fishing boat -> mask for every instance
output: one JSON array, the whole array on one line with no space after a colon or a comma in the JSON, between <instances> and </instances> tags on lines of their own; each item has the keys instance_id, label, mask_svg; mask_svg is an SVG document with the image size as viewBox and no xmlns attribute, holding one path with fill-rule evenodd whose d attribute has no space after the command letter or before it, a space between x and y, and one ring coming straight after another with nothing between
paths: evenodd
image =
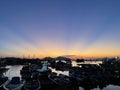
<instances>
[{"instance_id":1,"label":"fishing boat","mask_svg":"<svg viewBox=\"0 0 120 90\"><path fill-rule=\"evenodd\" d=\"M9 78L5 76L4 73L9 69L4 67L3 68L0 64L0 88L3 86L8 79Z\"/></svg>"},{"instance_id":2,"label":"fishing boat","mask_svg":"<svg viewBox=\"0 0 120 90\"><path fill-rule=\"evenodd\" d=\"M4 89L7 90L21 90L24 84L24 81L22 81L21 82L20 77L12 77L12 79L7 81L3 86Z\"/></svg>"},{"instance_id":3,"label":"fishing boat","mask_svg":"<svg viewBox=\"0 0 120 90\"><path fill-rule=\"evenodd\" d=\"M41 87L40 81L39 80L31 79L26 81L25 80L24 89L27 90L39 90Z\"/></svg>"},{"instance_id":4,"label":"fishing boat","mask_svg":"<svg viewBox=\"0 0 120 90\"><path fill-rule=\"evenodd\" d=\"M39 73L39 78L48 78L48 76L51 72L51 69L48 68L47 64L43 64L42 66L43 67L35 70Z\"/></svg>"},{"instance_id":5,"label":"fishing boat","mask_svg":"<svg viewBox=\"0 0 120 90\"><path fill-rule=\"evenodd\" d=\"M56 85L61 86L69 86L71 83L70 79L68 79L70 78L65 75L60 74L62 75L57 75L54 73L50 73L52 74L49 74L48 78L53 81Z\"/></svg>"},{"instance_id":6,"label":"fishing boat","mask_svg":"<svg viewBox=\"0 0 120 90\"><path fill-rule=\"evenodd\" d=\"M29 78L25 80L24 89L27 90L39 90L41 88L41 84L38 78L39 74L37 72L33 72Z\"/></svg>"},{"instance_id":7,"label":"fishing boat","mask_svg":"<svg viewBox=\"0 0 120 90\"><path fill-rule=\"evenodd\" d=\"M71 82L70 78L69 77L69 76L63 74L59 74L59 77L64 80L64 81L66 84L70 84Z\"/></svg>"},{"instance_id":8,"label":"fishing boat","mask_svg":"<svg viewBox=\"0 0 120 90\"><path fill-rule=\"evenodd\" d=\"M0 89L7 81L8 79L9 78L2 75L1 77L0 75Z\"/></svg>"}]
</instances>

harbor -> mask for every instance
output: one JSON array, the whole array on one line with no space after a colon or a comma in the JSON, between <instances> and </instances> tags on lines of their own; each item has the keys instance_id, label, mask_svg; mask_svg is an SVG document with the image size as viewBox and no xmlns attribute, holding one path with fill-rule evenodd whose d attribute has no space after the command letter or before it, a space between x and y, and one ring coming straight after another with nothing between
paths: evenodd
<instances>
[{"instance_id":1,"label":"harbor","mask_svg":"<svg viewBox=\"0 0 120 90\"><path fill-rule=\"evenodd\" d=\"M13 83L18 83L15 81L19 81L21 88L16 90L62 90L60 89L67 90L106 90L110 90L109 88L111 88L111 90L117 90L120 89L119 84L120 86L119 78L120 80L119 66L120 60L119 58L115 58L113 59L105 59L102 61L94 61L96 60L90 61L86 61L78 62L74 60L63 59L59 60L58 59L53 61L53 60L50 61L49 59L40 61L40 63L33 62L29 63L26 63L22 65L7 65L4 67L8 69L7 71L3 73L4 76L8 78L7 83L5 81L5 83L1 88L4 90L11 90L5 88L7 87L8 88L8 80L13 80ZM14 80L14 78L16 78L19 80ZM51 64L54 62L55 65ZM12 90L14 90L15 89L11 89ZM4 86L6 85L6 87Z\"/></svg>"},{"instance_id":2,"label":"harbor","mask_svg":"<svg viewBox=\"0 0 120 90\"><path fill-rule=\"evenodd\" d=\"M120 90L120 0L0 0L0 90Z\"/></svg>"}]
</instances>

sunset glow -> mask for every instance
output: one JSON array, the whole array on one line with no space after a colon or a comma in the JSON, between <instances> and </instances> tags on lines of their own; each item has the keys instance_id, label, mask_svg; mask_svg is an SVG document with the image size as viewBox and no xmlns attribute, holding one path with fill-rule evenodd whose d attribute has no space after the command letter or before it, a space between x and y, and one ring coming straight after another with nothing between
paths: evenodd
<instances>
[{"instance_id":1,"label":"sunset glow","mask_svg":"<svg viewBox=\"0 0 120 90\"><path fill-rule=\"evenodd\" d=\"M25 57L37 57L39 58L49 56L54 57L68 55L75 55L75 57L95 57L120 56L120 4L119 6L120 1L118 0L114 2L112 2L113 0L78 0L35 0L37 1L29 0L25 0L15 1L7 0L7 2L3 0L1 0L0 3L0 56L2 57L6 56Z\"/></svg>"}]
</instances>

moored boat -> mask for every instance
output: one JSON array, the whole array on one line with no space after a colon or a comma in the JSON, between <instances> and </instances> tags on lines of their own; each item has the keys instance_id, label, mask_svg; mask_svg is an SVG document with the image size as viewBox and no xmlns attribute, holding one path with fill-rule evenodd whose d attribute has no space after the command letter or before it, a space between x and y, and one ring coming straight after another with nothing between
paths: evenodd
<instances>
[{"instance_id":1,"label":"moored boat","mask_svg":"<svg viewBox=\"0 0 120 90\"><path fill-rule=\"evenodd\" d=\"M20 77L13 77L12 79L7 81L3 86L4 89L7 90L21 90L24 84L24 81L22 81L21 82Z\"/></svg>"},{"instance_id":2,"label":"moored boat","mask_svg":"<svg viewBox=\"0 0 120 90\"><path fill-rule=\"evenodd\" d=\"M64 75L61 74L57 76L55 73L50 73L52 74L49 74L48 78L53 81L56 85L61 86L70 86L71 82L68 76Z\"/></svg>"},{"instance_id":3,"label":"moored boat","mask_svg":"<svg viewBox=\"0 0 120 90\"><path fill-rule=\"evenodd\" d=\"M31 79L26 81L25 80L24 89L27 90L39 90L41 87L40 81L38 80Z\"/></svg>"},{"instance_id":4,"label":"moored boat","mask_svg":"<svg viewBox=\"0 0 120 90\"><path fill-rule=\"evenodd\" d=\"M9 77L1 76L0 77L0 88L7 82L8 78Z\"/></svg>"},{"instance_id":5,"label":"moored boat","mask_svg":"<svg viewBox=\"0 0 120 90\"><path fill-rule=\"evenodd\" d=\"M0 65L0 88L3 86L8 79L7 75L6 77L4 73L9 69L7 68L6 68Z\"/></svg>"}]
</instances>

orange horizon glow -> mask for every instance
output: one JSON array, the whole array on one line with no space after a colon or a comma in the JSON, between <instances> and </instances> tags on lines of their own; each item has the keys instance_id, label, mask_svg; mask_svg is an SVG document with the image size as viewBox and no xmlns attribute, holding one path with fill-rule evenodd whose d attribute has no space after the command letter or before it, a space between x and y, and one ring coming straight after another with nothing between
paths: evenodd
<instances>
[{"instance_id":1,"label":"orange horizon glow","mask_svg":"<svg viewBox=\"0 0 120 90\"><path fill-rule=\"evenodd\" d=\"M108 4L108 1L104 0L100 0L100 2L88 0L87 2L84 0L78 0L74 1L70 0L68 4L68 0L52 1L48 0L47 2L43 0L39 0L35 2L30 0L29 4L26 0L20 2L16 0L12 2L9 0L9 2L5 2L4 0L0 2L0 13L1 11L0 18L0 56L3 57L22 57L41 58L46 57L69 56L72 58L84 58L91 57L89 58L96 57L113 57L120 56L120 4L119 6L120 1L113 1L111 0Z\"/></svg>"},{"instance_id":2,"label":"orange horizon glow","mask_svg":"<svg viewBox=\"0 0 120 90\"><path fill-rule=\"evenodd\" d=\"M118 45L108 45L111 43L104 43L104 44L102 43L106 41L102 41L102 42L98 40L99 41L95 42L88 47L85 48L84 45L86 45L81 43L75 42L77 43L72 44L72 46L68 46L67 48L63 45L59 45L59 44L52 42L47 41L49 40L44 40L44 42L42 42L42 44L41 48L39 47L40 43L38 43L35 45L28 42L24 40L20 39L19 38L20 43L16 44L12 45L14 44L9 44L8 48L8 52L7 50L3 52L0 52L0 55L3 56L8 56L12 57L10 56L17 57L25 57L38 58L51 57L66 56L70 56L72 58L85 58L90 57L90 58L94 57L92 58L109 57L113 57L120 56L120 52L118 48ZM113 47L115 48L112 48Z\"/></svg>"}]
</instances>

